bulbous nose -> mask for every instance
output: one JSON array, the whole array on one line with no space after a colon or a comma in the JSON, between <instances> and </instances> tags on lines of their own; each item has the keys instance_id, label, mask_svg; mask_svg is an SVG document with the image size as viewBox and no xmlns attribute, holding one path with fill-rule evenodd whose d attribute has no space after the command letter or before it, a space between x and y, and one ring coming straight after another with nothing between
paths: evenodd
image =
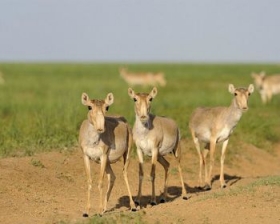
<instances>
[{"instance_id":1,"label":"bulbous nose","mask_svg":"<svg viewBox=\"0 0 280 224\"><path fill-rule=\"evenodd\" d=\"M104 133L105 130L101 128L98 128L97 131L99 133Z\"/></svg>"},{"instance_id":2,"label":"bulbous nose","mask_svg":"<svg viewBox=\"0 0 280 224\"><path fill-rule=\"evenodd\" d=\"M140 117L141 120L146 120L147 118L147 116L145 115L143 115L141 116Z\"/></svg>"},{"instance_id":3,"label":"bulbous nose","mask_svg":"<svg viewBox=\"0 0 280 224\"><path fill-rule=\"evenodd\" d=\"M96 130L98 133L104 133L105 131L105 119L104 115L101 112L97 113L97 114L95 118L95 123L94 121Z\"/></svg>"}]
</instances>

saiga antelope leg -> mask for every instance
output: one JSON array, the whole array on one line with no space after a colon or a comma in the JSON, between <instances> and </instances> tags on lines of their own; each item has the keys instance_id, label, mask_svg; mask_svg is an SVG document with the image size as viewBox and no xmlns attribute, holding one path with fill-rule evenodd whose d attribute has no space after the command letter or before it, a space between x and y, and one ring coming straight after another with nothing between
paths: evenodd
<instances>
[{"instance_id":1,"label":"saiga antelope leg","mask_svg":"<svg viewBox=\"0 0 280 224\"><path fill-rule=\"evenodd\" d=\"M101 158L101 163L100 161L101 165L100 174L99 178L98 187L100 195L100 199L99 214L102 215L105 211L106 208L104 207L103 202L103 183L105 171L107 164L107 155L105 154L103 154Z\"/></svg>"},{"instance_id":2,"label":"saiga antelope leg","mask_svg":"<svg viewBox=\"0 0 280 224\"><path fill-rule=\"evenodd\" d=\"M212 173L213 168L214 164L214 155L216 146L216 142L214 138L210 139L210 162L209 171L206 183L207 187L206 185L206 190L210 190L211 189Z\"/></svg>"},{"instance_id":3,"label":"saiga antelope leg","mask_svg":"<svg viewBox=\"0 0 280 224\"><path fill-rule=\"evenodd\" d=\"M150 177L152 184L152 192L151 201L151 205L156 205L157 203L156 204L155 188L155 175L156 165L158 158L158 150L157 148L153 148L152 151L152 163Z\"/></svg>"},{"instance_id":4,"label":"saiga antelope leg","mask_svg":"<svg viewBox=\"0 0 280 224\"><path fill-rule=\"evenodd\" d=\"M225 188L226 186L226 184L224 178L224 166L225 154L227 147L229 139L227 139L227 140L223 142L221 156L221 161L220 159L221 164L220 175L220 180L221 188Z\"/></svg>"},{"instance_id":5,"label":"saiga antelope leg","mask_svg":"<svg viewBox=\"0 0 280 224\"><path fill-rule=\"evenodd\" d=\"M266 104L268 100L267 99L267 94L263 91L262 93L261 91L261 95L260 93L263 104Z\"/></svg>"},{"instance_id":6,"label":"saiga antelope leg","mask_svg":"<svg viewBox=\"0 0 280 224\"><path fill-rule=\"evenodd\" d=\"M132 194L130 188L130 184L129 186L127 171L129 166L130 160L130 149L128 149L128 152L123 156L124 162L123 174L126 185L128 190L130 202L130 208L132 211L136 211L136 208L132 198Z\"/></svg>"},{"instance_id":7,"label":"saiga antelope leg","mask_svg":"<svg viewBox=\"0 0 280 224\"><path fill-rule=\"evenodd\" d=\"M90 198L91 190L92 186L91 169L90 164L90 160L88 156L86 155L84 155L84 161L85 169L87 177L87 182L88 186L87 193L87 202L86 211L83 215L84 217L88 217L89 212L91 207Z\"/></svg>"},{"instance_id":8,"label":"saiga antelope leg","mask_svg":"<svg viewBox=\"0 0 280 224\"><path fill-rule=\"evenodd\" d=\"M162 197L160 202L163 203L166 201L167 195L168 178L169 171L169 167L170 165L168 161L162 156L158 156L158 161L163 167L165 171L164 189L163 190L163 197Z\"/></svg>"},{"instance_id":9,"label":"saiga antelope leg","mask_svg":"<svg viewBox=\"0 0 280 224\"><path fill-rule=\"evenodd\" d=\"M204 149L202 155L204 170L205 183L207 181L208 175L207 157L208 153L210 150L210 144L207 144ZM208 188L207 186L203 186L206 187L207 190Z\"/></svg>"},{"instance_id":10,"label":"saiga antelope leg","mask_svg":"<svg viewBox=\"0 0 280 224\"><path fill-rule=\"evenodd\" d=\"M176 160L178 165L178 169L180 177L182 188L182 195L183 199L187 200L188 198L187 194L187 190L186 190L184 181L183 176L183 174L181 166L181 148L180 143L179 141L178 146L176 152L174 154Z\"/></svg>"},{"instance_id":11,"label":"saiga antelope leg","mask_svg":"<svg viewBox=\"0 0 280 224\"><path fill-rule=\"evenodd\" d=\"M106 171L105 169L107 175L108 181L108 186L105 199L104 202L104 213L107 209L107 204L109 200L111 193L111 192L113 188L116 177L112 169L110 164L108 163L107 163L106 167Z\"/></svg>"},{"instance_id":12,"label":"saiga antelope leg","mask_svg":"<svg viewBox=\"0 0 280 224\"><path fill-rule=\"evenodd\" d=\"M267 93L267 102L270 102L272 98L272 91L270 89Z\"/></svg>"},{"instance_id":13,"label":"saiga antelope leg","mask_svg":"<svg viewBox=\"0 0 280 224\"><path fill-rule=\"evenodd\" d=\"M138 193L137 200L135 201L136 205L140 205L140 199L142 195L142 185L144 172L143 167L143 154L140 148L137 148L137 153L139 161L139 178Z\"/></svg>"},{"instance_id":14,"label":"saiga antelope leg","mask_svg":"<svg viewBox=\"0 0 280 224\"><path fill-rule=\"evenodd\" d=\"M203 156L201 151L199 142L198 138L195 137L195 133L193 131L192 134L193 141L195 145L199 158L199 187L202 187L202 170L204 163L204 161Z\"/></svg>"}]
</instances>

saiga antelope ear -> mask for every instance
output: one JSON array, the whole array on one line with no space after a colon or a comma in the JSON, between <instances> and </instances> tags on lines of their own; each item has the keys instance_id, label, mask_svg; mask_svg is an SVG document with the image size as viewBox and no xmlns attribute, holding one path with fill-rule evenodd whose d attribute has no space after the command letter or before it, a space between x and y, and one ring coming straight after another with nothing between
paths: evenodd
<instances>
[{"instance_id":1,"label":"saiga antelope ear","mask_svg":"<svg viewBox=\"0 0 280 224\"><path fill-rule=\"evenodd\" d=\"M155 86L150 93L149 95L153 98L155 98L155 97L157 94L157 89Z\"/></svg>"},{"instance_id":2,"label":"saiga antelope ear","mask_svg":"<svg viewBox=\"0 0 280 224\"><path fill-rule=\"evenodd\" d=\"M235 88L233 84L229 84L228 89L228 91L232 94L234 94L235 90Z\"/></svg>"},{"instance_id":3,"label":"saiga antelope ear","mask_svg":"<svg viewBox=\"0 0 280 224\"><path fill-rule=\"evenodd\" d=\"M135 93L132 88L128 88L128 94L132 100L133 99L135 98Z\"/></svg>"},{"instance_id":4,"label":"saiga antelope ear","mask_svg":"<svg viewBox=\"0 0 280 224\"><path fill-rule=\"evenodd\" d=\"M106 99L105 98L105 103L109 106L113 104L114 100L114 97L112 93L108 93Z\"/></svg>"},{"instance_id":5,"label":"saiga antelope ear","mask_svg":"<svg viewBox=\"0 0 280 224\"><path fill-rule=\"evenodd\" d=\"M254 86L255 85L251 84L248 86L248 90L250 94L254 92Z\"/></svg>"},{"instance_id":6,"label":"saiga antelope ear","mask_svg":"<svg viewBox=\"0 0 280 224\"><path fill-rule=\"evenodd\" d=\"M81 100L82 104L86 106L89 106L90 102L89 95L88 97L87 93L82 93Z\"/></svg>"},{"instance_id":7,"label":"saiga antelope ear","mask_svg":"<svg viewBox=\"0 0 280 224\"><path fill-rule=\"evenodd\" d=\"M266 74L265 71L261 71L260 74L261 77L264 78Z\"/></svg>"}]
</instances>

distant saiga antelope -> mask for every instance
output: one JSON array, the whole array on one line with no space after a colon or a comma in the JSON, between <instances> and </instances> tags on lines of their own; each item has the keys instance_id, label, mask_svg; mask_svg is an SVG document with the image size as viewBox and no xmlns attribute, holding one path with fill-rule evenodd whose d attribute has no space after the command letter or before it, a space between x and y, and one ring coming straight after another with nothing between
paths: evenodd
<instances>
[{"instance_id":1,"label":"distant saiga antelope","mask_svg":"<svg viewBox=\"0 0 280 224\"><path fill-rule=\"evenodd\" d=\"M265 75L265 72L262 72L258 74L256 73L252 73L251 75L254 80L256 87L260 93L263 104L265 104L271 101L273 95L278 94L280 94L280 74L276 75L272 75L268 76Z\"/></svg>"},{"instance_id":2,"label":"distant saiga antelope","mask_svg":"<svg viewBox=\"0 0 280 224\"><path fill-rule=\"evenodd\" d=\"M182 188L182 194L184 199L187 199L187 193L184 184L180 162L181 158L181 154L179 129L174 120L166 117L157 116L150 113L151 105L152 100L157 96L157 89L155 86L150 93L135 93L130 87L128 90L128 94L135 103L134 108L136 117L133 129L133 138L137 148L137 152L139 160L139 182L138 195L135 201L136 205L140 205L140 200L142 193L142 184L144 172L143 169L143 154L150 156L152 161L152 164L150 176L152 184L152 188L151 205L156 205L155 186L155 173L157 160L162 165L165 171L165 176L163 194L160 202L165 202L167 195L167 188L168 174L170 163L163 157L171 152L175 157L178 163L178 167Z\"/></svg>"},{"instance_id":3,"label":"distant saiga antelope","mask_svg":"<svg viewBox=\"0 0 280 224\"><path fill-rule=\"evenodd\" d=\"M242 113L248 110L248 98L254 90L254 86L251 83L248 88L236 88L230 83L228 89L230 93L234 95L231 105L228 107L210 107L208 108L200 107L195 110L191 116L189 126L194 143L198 153L200 162L199 171L199 186L207 190L211 190L211 180L212 171L214 164L214 155L217 143L222 143L221 161L220 176L220 183L222 188L227 187L224 178L224 162L226 149L228 144L229 138L234 128L240 120ZM210 158L209 173L207 170L206 158L209 151L210 153ZM203 187L202 176L202 172L203 166L205 173L205 184ZM202 153L200 147L200 143L204 143L206 145Z\"/></svg>"},{"instance_id":4,"label":"distant saiga antelope","mask_svg":"<svg viewBox=\"0 0 280 224\"><path fill-rule=\"evenodd\" d=\"M166 81L164 77L164 73L160 72L155 73L151 72L137 72L139 73L132 72L128 72L126 68L121 68L119 69L120 75L128 85L133 86L137 85L146 86L153 86L157 85L164 86L166 85Z\"/></svg>"},{"instance_id":5,"label":"distant saiga antelope","mask_svg":"<svg viewBox=\"0 0 280 224\"><path fill-rule=\"evenodd\" d=\"M90 100L87 94L83 93L81 97L82 104L88 107L89 111L86 120L84 120L80 128L79 139L79 143L82 150L87 178L88 185L87 196L87 202L86 211L83 216L87 218L91 206L90 199L90 193L92 186L92 181L90 165L90 160L93 160L101 165L98 186L100 195L99 210L99 214L101 215L106 211L108 202L115 180L115 176L110 164L116 162L122 157L123 157L124 164L123 173L130 200L130 206L133 211L136 210L128 182L127 171L129 164L129 159L132 142L133 140L131 130L123 117L112 117L104 116L109 107L113 103L114 99L113 94L110 92L104 100ZM105 198L103 200L103 180L106 172L108 179L108 187Z\"/></svg>"}]
</instances>

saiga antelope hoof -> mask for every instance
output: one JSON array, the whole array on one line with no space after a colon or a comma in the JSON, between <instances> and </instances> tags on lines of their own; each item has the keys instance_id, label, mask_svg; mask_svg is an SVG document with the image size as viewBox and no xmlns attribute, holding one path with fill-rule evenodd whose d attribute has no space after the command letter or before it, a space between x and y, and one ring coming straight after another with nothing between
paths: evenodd
<instances>
[{"instance_id":1,"label":"saiga antelope hoof","mask_svg":"<svg viewBox=\"0 0 280 224\"><path fill-rule=\"evenodd\" d=\"M134 201L136 207L140 206L140 202L138 201Z\"/></svg>"},{"instance_id":2,"label":"saiga antelope hoof","mask_svg":"<svg viewBox=\"0 0 280 224\"><path fill-rule=\"evenodd\" d=\"M149 203L151 204L149 205L153 206L157 205L157 203L153 201Z\"/></svg>"},{"instance_id":3,"label":"saiga antelope hoof","mask_svg":"<svg viewBox=\"0 0 280 224\"><path fill-rule=\"evenodd\" d=\"M203 187L203 190L207 191L211 190L211 186L207 184Z\"/></svg>"},{"instance_id":4,"label":"saiga antelope hoof","mask_svg":"<svg viewBox=\"0 0 280 224\"><path fill-rule=\"evenodd\" d=\"M137 208L132 208L131 210L132 212L136 212L137 210Z\"/></svg>"},{"instance_id":5,"label":"saiga antelope hoof","mask_svg":"<svg viewBox=\"0 0 280 224\"><path fill-rule=\"evenodd\" d=\"M165 203L166 201L166 199L162 198L160 201L160 203Z\"/></svg>"},{"instance_id":6,"label":"saiga antelope hoof","mask_svg":"<svg viewBox=\"0 0 280 224\"><path fill-rule=\"evenodd\" d=\"M225 184L221 185L221 188L226 188L227 186L228 185Z\"/></svg>"}]
</instances>

